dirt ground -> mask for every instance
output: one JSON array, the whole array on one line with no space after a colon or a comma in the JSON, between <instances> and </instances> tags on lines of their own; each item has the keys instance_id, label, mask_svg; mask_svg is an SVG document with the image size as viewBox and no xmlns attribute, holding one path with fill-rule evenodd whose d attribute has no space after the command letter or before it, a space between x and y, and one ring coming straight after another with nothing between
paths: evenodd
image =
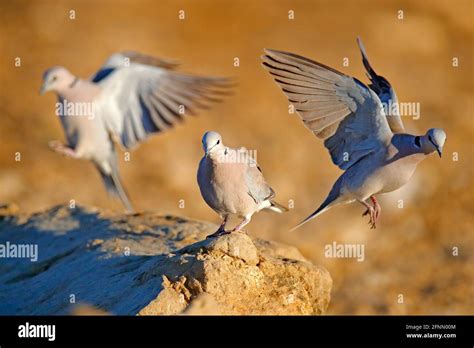
<instances>
[{"instance_id":1,"label":"dirt ground","mask_svg":"<svg viewBox=\"0 0 474 348\"><path fill-rule=\"evenodd\" d=\"M131 154L131 161L120 163L123 179L137 210L161 212L216 222L219 217L202 201L196 181L197 165L202 155L201 137L206 130L218 130L227 145L257 150L259 164L281 203L294 202L294 208L284 216L261 212L248 227L248 232L261 238L272 239L297 246L305 256L328 269L334 281L329 314L474 314L473 162L473 1L255 1L251 0L139 1L46 1L0 1L0 202L16 202L24 212L36 211L73 199L84 204L119 210L122 206L108 198L97 173L90 163L62 158L48 149L48 140L64 139L60 124L54 113L55 97L51 94L42 97L38 94L43 70L54 65L63 65L84 79L93 74L111 53L123 50L133 50L182 61L180 70L197 74L234 77L239 83L233 96L173 130L152 138ZM325 148L303 125L296 115L289 115L287 100L260 64L260 56L264 47L288 51L304 55L367 82L356 43L357 34L363 39L372 64L377 72L391 81L401 102L416 102L421 106L420 118L403 117L408 132L423 134L429 128L438 127L446 129L447 139L442 160L434 155L422 163L408 186L381 198L382 216L377 230L370 230L360 205L354 204L333 209L294 232L287 231L319 205L340 173L332 163ZM365 260L325 257L324 247L335 242L365 245ZM179 10L185 11L185 20L178 19ZM15 58L21 58L21 67L15 67ZM233 66L236 56L240 62L240 67ZM289 10L294 12L294 19L288 19ZM344 58L348 58L349 66L343 66ZM69 19L73 10L76 19ZM22 161L15 161L19 152Z\"/></svg>"}]
</instances>

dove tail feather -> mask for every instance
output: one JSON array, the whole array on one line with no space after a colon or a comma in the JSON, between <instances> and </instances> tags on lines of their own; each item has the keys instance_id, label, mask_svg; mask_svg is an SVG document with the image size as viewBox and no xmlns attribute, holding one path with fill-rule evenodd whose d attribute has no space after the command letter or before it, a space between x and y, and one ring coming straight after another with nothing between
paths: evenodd
<instances>
[{"instance_id":1,"label":"dove tail feather","mask_svg":"<svg viewBox=\"0 0 474 348\"><path fill-rule=\"evenodd\" d=\"M293 231L300 227L309 221L315 218L323 213L329 209L335 204L337 203L337 195L335 198L334 196L330 194L317 210L316 210L310 215L289 231Z\"/></svg>"},{"instance_id":2,"label":"dove tail feather","mask_svg":"<svg viewBox=\"0 0 474 348\"><path fill-rule=\"evenodd\" d=\"M274 201L270 201L270 205L271 204L267 209L268 209L275 212L280 213L286 212L290 210L286 207Z\"/></svg>"},{"instance_id":3,"label":"dove tail feather","mask_svg":"<svg viewBox=\"0 0 474 348\"><path fill-rule=\"evenodd\" d=\"M111 195L119 198L128 213L132 213L134 210L132 205L128 197L128 194L123 186L118 173L118 169L114 166L110 174L106 173L98 166L97 166L107 191Z\"/></svg>"},{"instance_id":4,"label":"dove tail feather","mask_svg":"<svg viewBox=\"0 0 474 348\"><path fill-rule=\"evenodd\" d=\"M124 188L121 181L119 177L116 173L112 173L112 179L114 184L115 192L116 190L117 194L125 208L128 213L132 213L135 211L134 210L129 198L128 199L128 194Z\"/></svg>"}]
</instances>

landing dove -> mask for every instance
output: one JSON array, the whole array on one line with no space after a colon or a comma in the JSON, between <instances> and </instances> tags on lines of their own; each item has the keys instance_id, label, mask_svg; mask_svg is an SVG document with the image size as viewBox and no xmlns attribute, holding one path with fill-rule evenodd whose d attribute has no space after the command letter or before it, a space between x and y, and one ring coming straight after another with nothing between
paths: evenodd
<instances>
[{"instance_id":1,"label":"landing dove","mask_svg":"<svg viewBox=\"0 0 474 348\"><path fill-rule=\"evenodd\" d=\"M224 146L221 135L213 130L204 134L202 144L205 154L199 164L197 175L198 184L203 198L210 207L219 214L223 220L218 230L208 237L212 237L239 231L250 222L253 214L263 209L268 209L280 213L288 210L273 200L275 192L266 182L260 168L245 148L235 149ZM236 227L226 232L225 228L229 215L235 215L243 219Z\"/></svg>"},{"instance_id":2,"label":"landing dove","mask_svg":"<svg viewBox=\"0 0 474 348\"><path fill-rule=\"evenodd\" d=\"M371 227L375 228L382 209L374 196L393 191L408 183L418 164L432 153L438 152L440 158L447 134L441 129L434 128L427 131L425 135L416 136L405 133L402 121L397 107L386 115L383 105L397 103L397 97L391 85L384 77L377 75L370 65L362 42L358 39L364 65L371 82L368 87L357 79L346 75L322 64L295 54L267 49L262 57L264 67L268 70L296 110L306 126L317 137L324 140L324 144L331 156L332 162L345 171L334 184L327 197L318 209L301 222L295 229L336 205L357 201L366 207L366 211L363 215L369 214Z\"/></svg>"},{"instance_id":3,"label":"landing dove","mask_svg":"<svg viewBox=\"0 0 474 348\"><path fill-rule=\"evenodd\" d=\"M109 193L119 197L127 211L134 210L120 179L116 152L114 142L118 142L127 150L135 148L152 134L164 132L185 119L186 114L194 114L197 109L208 108L210 103L219 101L221 96L225 94L230 84L227 78L201 77L184 74L173 71L177 63L133 52L114 53L95 75L88 79L80 79L63 67L52 67L44 73L41 94L52 90L57 96L56 113L59 117L65 133L67 144L63 144L57 141L50 142L49 146L55 151L71 158L90 160L98 170Z\"/></svg>"}]
</instances>

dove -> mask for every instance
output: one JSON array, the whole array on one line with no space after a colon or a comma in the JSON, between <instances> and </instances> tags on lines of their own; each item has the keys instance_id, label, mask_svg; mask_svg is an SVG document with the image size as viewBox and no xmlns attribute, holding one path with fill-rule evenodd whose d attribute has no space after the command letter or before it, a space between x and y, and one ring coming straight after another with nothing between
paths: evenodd
<instances>
[{"instance_id":1,"label":"dove","mask_svg":"<svg viewBox=\"0 0 474 348\"><path fill-rule=\"evenodd\" d=\"M251 221L252 215L264 208L279 213L289 210L274 201L275 193L265 180L260 168L245 148L233 149L225 146L219 133L212 131L207 131L202 138L202 145L205 153L199 164L197 175L197 180L203 200L222 217L222 223L216 232L208 236L209 238L240 231ZM227 231L225 228L230 215L235 215L243 219L235 228Z\"/></svg>"},{"instance_id":2,"label":"dove","mask_svg":"<svg viewBox=\"0 0 474 348\"><path fill-rule=\"evenodd\" d=\"M394 108L389 114L385 112L384 105L398 103L396 94L390 83L383 77L377 74L369 63L362 41L358 38L358 42L364 65L371 83L367 86L357 79L310 59L291 53L267 49L262 57L262 65L273 77L297 112L305 125L318 138L323 140L334 164L344 171L334 184L327 197L317 209L293 229L297 228L337 205L358 202L367 209L362 216L369 215L370 228L375 228L381 212L381 207L377 201L376 195L391 192L405 185L413 175L418 164L434 152L441 156L446 137L445 131L438 128L429 129L424 135L406 134L398 109Z\"/></svg>"},{"instance_id":3,"label":"dove","mask_svg":"<svg viewBox=\"0 0 474 348\"><path fill-rule=\"evenodd\" d=\"M119 198L128 212L132 212L133 208L120 178L115 144L118 143L124 150L132 150L152 135L166 131L184 120L186 115L194 115L198 109L207 109L211 103L220 101L222 96L227 94L232 84L228 78L194 76L174 71L179 63L154 57L135 52L114 53L93 76L87 79L77 77L64 67L58 66L48 69L44 74L40 95L52 90L57 96L56 111L65 133L66 144L53 140L49 144L51 149L67 157L78 159L90 160L98 170L109 194Z\"/></svg>"}]
</instances>

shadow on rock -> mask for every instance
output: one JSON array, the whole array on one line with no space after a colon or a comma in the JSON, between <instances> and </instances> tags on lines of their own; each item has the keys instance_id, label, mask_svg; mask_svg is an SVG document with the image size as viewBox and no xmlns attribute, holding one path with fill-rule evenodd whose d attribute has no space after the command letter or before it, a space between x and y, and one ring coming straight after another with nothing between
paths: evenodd
<instances>
[{"instance_id":1,"label":"shadow on rock","mask_svg":"<svg viewBox=\"0 0 474 348\"><path fill-rule=\"evenodd\" d=\"M0 218L0 243L9 254L0 259L0 315L44 315L73 313L76 303L90 305L101 313L132 315L185 314L291 314L324 314L329 303L332 280L326 270L307 261L296 248L269 241L253 240L245 234L237 233L209 239L204 238L216 229L215 225L183 218L146 213L127 215L116 215L82 207L71 209L66 206L57 206L47 211L26 217L5 214ZM19 251L23 245L37 246L37 259L12 257L13 248Z\"/></svg>"}]
</instances>

